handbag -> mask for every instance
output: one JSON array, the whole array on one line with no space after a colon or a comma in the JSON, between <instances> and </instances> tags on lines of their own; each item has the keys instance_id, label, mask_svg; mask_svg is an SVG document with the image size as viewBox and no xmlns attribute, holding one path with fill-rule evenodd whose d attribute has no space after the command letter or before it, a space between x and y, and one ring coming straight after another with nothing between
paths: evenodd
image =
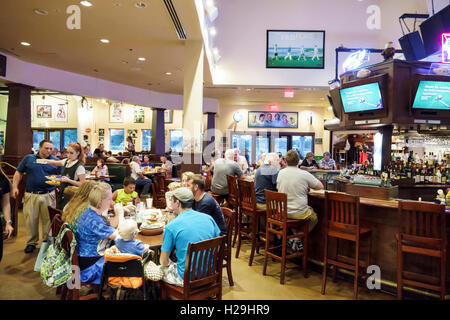
<instances>
[{"instance_id":1,"label":"handbag","mask_svg":"<svg viewBox=\"0 0 450 320\"><path fill-rule=\"evenodd\" d=\"M70 253L67 253L62 246L62 240L66 232L70 230L69 225L65 223L61 229L53 244L49 245L46 256L43 259L40 270L41 278L46 285L50 287L57 287L66 283L72 276L72 258L76 245L75 237L73 237L70 246Z\"/></svg>"},{"instance_id":2,"label":"handbag","mask_svg":"<svg viewBox=\"0 0 450 320\"><path fill-rule=\"evenodd\" d=\"M41 265L43 260L47 253L50 244L54 244L55 239L53 238L55 237L48 236L47 241L42 242L34 267L34 271L39 272L40 272Z\"/></svg>"}]
</instances>

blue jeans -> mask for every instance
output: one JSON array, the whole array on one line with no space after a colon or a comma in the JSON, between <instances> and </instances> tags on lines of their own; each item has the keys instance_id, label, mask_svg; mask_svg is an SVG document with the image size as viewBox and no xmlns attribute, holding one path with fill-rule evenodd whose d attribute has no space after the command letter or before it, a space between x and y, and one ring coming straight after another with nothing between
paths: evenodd
<instances>
[{"instance_id":1,"label":"blue jeans","mask_svg":"<svg viewBox=\"0 0 450 320\"><path fill-rule=\"evenodd\" d=\"M152 184L152 181L149 179L142 178L138 178L136 181L136 187L141 188L142 186L142 193L140 194L148 194Z\"/></svg>"}]
</instances>

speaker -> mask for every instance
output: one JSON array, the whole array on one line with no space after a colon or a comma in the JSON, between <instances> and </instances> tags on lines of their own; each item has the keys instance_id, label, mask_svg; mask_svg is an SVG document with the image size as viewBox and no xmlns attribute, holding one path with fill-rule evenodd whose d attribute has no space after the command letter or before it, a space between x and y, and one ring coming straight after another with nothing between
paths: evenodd
<instances>
[{"instance_id":1,"label":"speaker","mask_svg":"<svg viewBox=\"0 0 450 320\"><path fill-rule=\"evenodd\" d=\"M420 28L424 45L426 54L429 55L433 54L439 51L441 46L441 41L440 41L442 32L448 32L450 21L443 20L449 16L450 5L440 11L423 22L420 26Z\"/></svg>"},{"instance_id":2,"label":"speaker","mask_svg":"<svg viewBox=\"0 0 450 320\"><path fill-rule=\"evenodd\" d=\"M6 75L6 56L0 54L0 76L1 76L5 77Z\"/></svg>"},{"instance_id":3,"label":"speaker","mask_svg":"<svg viewBox=\"0 0 450 320\"><path fill-rule=\"evenodd\" d=\"M336 118L338 118L338 115L335 107L331 96L327 95L327 97L329 101L330 105L332 108L333 113Z\"/></svg>"},{"instance_id":4,"label":"speaker","mask_svg":"<svg viewBox=\"0 0 450 320\"><path fill-rule=\"evenodd\" d=\"M402 50L406 60L415 60L415 61L423 59L427 56L421 37L418 31L413 32L402 36L399 40Z\"/></svg>"}]
</instances>

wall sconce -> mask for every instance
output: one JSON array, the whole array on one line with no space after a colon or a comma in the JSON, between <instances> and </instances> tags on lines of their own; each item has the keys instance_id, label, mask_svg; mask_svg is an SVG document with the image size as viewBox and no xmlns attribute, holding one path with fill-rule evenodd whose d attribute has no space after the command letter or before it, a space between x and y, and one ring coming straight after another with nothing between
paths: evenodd
<instances>
[{"instance_id":1,"label":"wall sconce","mask_svg":"<svg viewBox=\"0 0 450 320\"><path fill-rule=\"evenodd\" d=\"M313 123L313 114L314 113L310 112L307 118L308 118L309 124L312 125Z\"/></svg>"}]
</instances>

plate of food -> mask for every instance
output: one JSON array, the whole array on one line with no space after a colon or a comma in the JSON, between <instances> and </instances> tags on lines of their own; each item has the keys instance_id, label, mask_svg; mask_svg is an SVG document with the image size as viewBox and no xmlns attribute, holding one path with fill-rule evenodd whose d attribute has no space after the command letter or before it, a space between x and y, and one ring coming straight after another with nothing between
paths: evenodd
<instances>
[{"instance_id":1,"label":"plate of food","mask_svg":"<svg viewBox=\"0 0 450 320\"><path fill-rule=\"evenodd\" d=\"M155 221L154 221L147 220L142 223L141 228L145 229L149 229L149 230L153 229L157 229L163 227L164 225L163 223Z\"/></svg>"},{"instance_id":2,"label":"plate of food","mask_svg":"<svg viewBox=\"0 0 450 320\"><path fill-rule=\"evenodd\" d=\"M60 185L60 181L54 180L48 180L50 181L46 181L44 182L50 185L60 186L58 185Z\"/></svg>"},{"instance_id":3,"label":"plate of food","mask_svg":"<svg viewBox=\"0 0 450 320\"><path fill-rule=\"evenodd\" d=\"M62 176L60 175L48 175L50 176L46 176L46 179L53 181L61 181Z\"/></svg>"}]
</instances>

